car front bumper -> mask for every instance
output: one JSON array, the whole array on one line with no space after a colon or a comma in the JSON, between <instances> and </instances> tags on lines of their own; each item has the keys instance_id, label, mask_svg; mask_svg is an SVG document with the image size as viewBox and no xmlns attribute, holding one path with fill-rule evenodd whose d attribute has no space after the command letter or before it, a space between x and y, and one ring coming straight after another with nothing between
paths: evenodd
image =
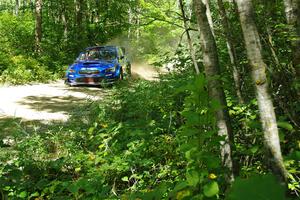
<instances>
[{"instance_id":1,"label":"car front bumper","mask_svg":"<svg viewBox=\"0 0 300 200\"><path fill-rule=\"evenodd\" d=\"M81 76L68 75L65 79L65 83L71 86L80 85L96 85L94 86L102 85L106 85L115 83L119 78L115 76L111 75L99 76Z\"/></svg>"}]
</instances>

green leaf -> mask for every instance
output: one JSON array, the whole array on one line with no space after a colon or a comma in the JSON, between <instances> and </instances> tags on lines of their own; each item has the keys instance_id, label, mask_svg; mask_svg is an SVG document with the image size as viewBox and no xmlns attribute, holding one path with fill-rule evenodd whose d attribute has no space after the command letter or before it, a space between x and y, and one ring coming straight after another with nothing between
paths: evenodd
<instances>
[{"instance_id":1,"label":"green leaf","mask_svg":"<svg viewBox=\"0 0 300 200\"><path fill-rule=\"evenodd\" d=\"M254 154L259 150L259 146L256 145L256 146L251 147L250 150L251 153Z\"/></svg>"},{"instance_id":2,"label":"green leaf","mask_svg":"<svg viewBox=\"0 0 300 200\"><path fill-rule=\"evenodd\" d=\"M283 187L277 182L275 177L272 175L257 175L259 176L255 176L248 179L243 179L239 178L233 183L232 187L229 192L230 193L226 196L226 200L280 200L284 200L285 198L285 192Z\"/></svg>"},{"instance_id":3,"label":"green leaf","mask_svg":"<svg viewBox=\"0 0 300 200\"><path fill-rule=\"evenodd\" d=\"M214 182L211 182L205 185L203 188L204 195L207 197L212 197L218 194L219 192L219 187L217 182L213 181Z\"/></svg>"},{"instance_id":4,"label":"green leaf","mask_svg":"<svg viewBox=\"0 0 300 200\"><path fill-rule=\"evenodd\" d=\"M180 182L177 184L176 185L173 191L171 192L174 193L175 193L186 188L188 185L186 182Z\"/></svg>"},{"instance_id":5,"label":"green leaf","mask_svg":"<svg viewBox=\"0 0 300 200\"><path fill-rule=\"evenodd\" d=\"M286 122L281 121L277 122L278 127L283 128L289 131L293 131L295 129L293 127L290 123Z\"/></svg>"},{"instance_id":6,"label":"green leaf","mask_svg":"<svg viewBox=\"0 0 300 200\"><path fill-rule=\"evenodd\" d=\"M129 180L127 176L126 176L121 179L121 180L125 182L129 182L127 181Z\"/></svg>"},{"instance_id":7,"label":"green leaf","mask_svg":"<svg viewBox=\"0 0 300 200\"><path fill-rule=\"evenodd\" d=\"M21 198L26 198L27 196L27 192L26 191L22 191L18 196Z\"/></svg>"},{"instance_id":8,"label":"green leaf","mask_svg":"<svg viewBox=\"0 0 300 200\"><path fill-rule=\"evenodd\" d=\"M188 171L186 175L188 185L195 187L196 187L199 181L199 175L197 171L193 170L192 171Z\"/></svg>"},{"instance_id":9,"label":"green leaf","mask_svg":"<svg viewBox=\"0 0 300 200\"><path fill-rule=\"evenodd\" d=\"M31 193L30 198L35 197L39 197L39 192L36 192L32 194Z\"/></svg>"},{"instance_id":10,"label":"green leaf","mask_svg":"<svg viewBox=\"0 0 300 200\"><path fill-rule=\"evenodd\" d=\"M78 192L80 188L76 183L72 183L74 184L71 184L68 188L69 191L74 194Z\"/></svg>"},{"instance_id":11,"label":"green leaf","mask_svg":"<svg viewBox=\"0 0 300 200\"><path fill-rule=\"evenodd\" d=\"M96 128L93 127L89 128L88 133L89 135L93 134L93 133L95 129Z\"/></svg>"}]
</instances>

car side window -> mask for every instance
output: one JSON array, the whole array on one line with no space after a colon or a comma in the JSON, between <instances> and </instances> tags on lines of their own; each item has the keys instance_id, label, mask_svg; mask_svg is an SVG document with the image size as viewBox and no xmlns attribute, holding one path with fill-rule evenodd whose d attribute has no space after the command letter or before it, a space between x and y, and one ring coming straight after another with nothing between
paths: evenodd
<instances>
[{"instance_id":1,"label":"car side window","mask_svg":"<svg viewBox=\"0 0 300 200\"><path fill-rule=\"evenodd\" d=\"M83 52L81 52L78 57L77 60L85 60L86 58L86 54Z\"/></svg>"}]
</instances>

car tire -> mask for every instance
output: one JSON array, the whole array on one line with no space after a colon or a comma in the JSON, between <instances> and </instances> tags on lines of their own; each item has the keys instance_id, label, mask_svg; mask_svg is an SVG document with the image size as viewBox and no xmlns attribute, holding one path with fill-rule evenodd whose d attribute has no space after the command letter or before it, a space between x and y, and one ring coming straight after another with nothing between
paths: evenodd
<instances>
[{"instance_id":1,"label":"car tire","mask_svg":"<svg viewBox=\"0 0 300 200\"><path fill-rule=\"evenodd\" d=\"M72 86L67 78L64 82L65 85L69 87L73 87Z\"/></svg>"}]
</instances>

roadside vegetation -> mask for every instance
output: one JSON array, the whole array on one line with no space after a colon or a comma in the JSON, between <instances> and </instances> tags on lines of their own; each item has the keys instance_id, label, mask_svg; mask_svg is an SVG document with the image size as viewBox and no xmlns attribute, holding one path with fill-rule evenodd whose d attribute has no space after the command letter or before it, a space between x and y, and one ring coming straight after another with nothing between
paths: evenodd
<instances>
[{"instance_id":1,"label":"roadside vegetation","mask_svg":"<svg viewBox=\"0 0 300 200\"><path fill-rule=\"evenodd\" d=\"M0 164L0 194L3 199L183 199L217 199L238 200L242 199L257 200L270 199L275 200L298 199L300 190L300 153L299 56L300 4L282 0L277 2L244 0L228 1L176 1L58 1L38 0L34 1L0 1L0 82L16 84L54 80L61 77L64 71L64 66L69 64L84 47L112 43L127 47L127 52L134 62L147 62L158 67L171 69L168 73L161 74L157 81L138 79L120 82L107 90L109 94L102 100L80 105L67 122L44 124L38 121L30 122L14 118L8 119L0 118L1 143Z\"/></svg>"}]
</instances>

